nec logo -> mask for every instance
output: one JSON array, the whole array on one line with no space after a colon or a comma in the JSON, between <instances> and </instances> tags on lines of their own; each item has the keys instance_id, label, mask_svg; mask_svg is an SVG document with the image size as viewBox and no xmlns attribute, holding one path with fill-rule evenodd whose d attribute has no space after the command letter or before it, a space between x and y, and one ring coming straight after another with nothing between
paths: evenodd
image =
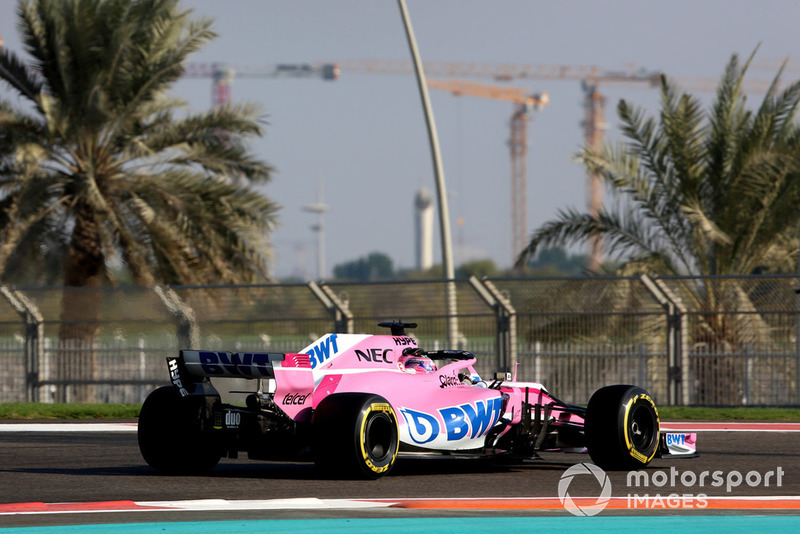
<instances>
[{"instance_id":1,"label":"nec logo","mask_svg":"<svg viewBox=\"0 0 800 534\"><path fill-rule=\"evenodd\" d=\"M393 363L389 356L392 352L392 349L384 349L375 348L369 349L365 352L359 350L355 350L356 355L360 361L380 362L387 363Z\"/></svg>"}]
</instances>

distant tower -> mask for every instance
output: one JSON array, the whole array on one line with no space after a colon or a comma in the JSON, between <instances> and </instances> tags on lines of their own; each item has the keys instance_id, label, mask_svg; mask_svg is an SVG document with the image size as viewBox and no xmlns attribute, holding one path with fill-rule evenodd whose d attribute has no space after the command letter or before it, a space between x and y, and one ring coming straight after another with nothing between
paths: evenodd
<instances>
[{"instance_id":1,"label":"distant tower","mask_svg":"<svg viewBox=\"0 0 800 534\"><path fill-rule=\"evenodd\" d=\"M415 207L415 250L416 268L419 270L429 270L433 265L433 197L431 191L423 187L417 190L414 203Z\"/></svg>"},{"instance_id":2,"label":"distant tower","mask_svg":"<svg viewBox=\"0 0 800 534\"><path fill-rule=\"evenodd\" d=\"M318 192L318 199L316 203L310 204L303 207L303 210L309 212L317 214L317 223L310 228L317 233L317 261L318 259L317 276L317 280L323 280L325 276L325 243L323 217L324 213L330 209L323 201L322 183L320 181Z\"/></svg>"}]
</instances>

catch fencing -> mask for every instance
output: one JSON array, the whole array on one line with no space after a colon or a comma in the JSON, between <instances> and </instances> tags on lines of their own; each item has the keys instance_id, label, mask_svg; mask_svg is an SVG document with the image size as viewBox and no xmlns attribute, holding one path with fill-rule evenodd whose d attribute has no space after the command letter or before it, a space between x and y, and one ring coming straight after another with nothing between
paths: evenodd
<instances>
[{"instance_id":1,"label":"catch fencing","mask_svg":"<svg viewBox=\"0 0 800 534\"><path fill-rule=\"evenodd\" d=\"M641 384L661 404L710 405L800 405L800 318L796 276L758 276L738 277L665 277L511 278L360 283L325 283L155 288L132 287L93 289L0 287L0 402L141 402L150 390L167 382L165 358L183 348L256 352L296 352L324 333L381 333L378 322L396 320L417 322L419 327L410 332L424 349L458 348L476 354L479 373L510 372L520 380L540 382L563 401L584 405L596 388L615 383ZM455 304L448 300L448 283L455 286ZM81 314L69 313L76 305L86 309Z\"/></svg>"}]
</instances>

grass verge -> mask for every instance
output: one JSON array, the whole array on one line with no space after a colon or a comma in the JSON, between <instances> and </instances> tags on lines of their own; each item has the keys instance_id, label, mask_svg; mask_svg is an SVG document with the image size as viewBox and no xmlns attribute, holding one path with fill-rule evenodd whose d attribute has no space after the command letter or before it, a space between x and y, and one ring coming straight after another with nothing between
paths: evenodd
<instances>
[{"instance_id":1,"label":"grass verge","mask_svg":"<svg viewBox=\"0 0 800 534\"><path fill-rule=\"evenodd\" d=\"M741 420L800 421L800 408L790 407L708 407L694 406L690 407L674 406L659 406L658 411L661 420L695 420L718 421Z\"/></svg>"},{"instance_id":2,"label":"grass verge","mask_svg":"<svg viewBox=\"0 0 800 534\"><path fill-rule=\"evenodd\" d=\"M138 417L141 405L137 404L74 404L70 403L58 404L28 403L0 403L0 419L13 419L20 420L45 419L129 419Z\"/></svg>"},{"instance_id":3,"label":"grass verge","mask_svg":"<svg viewBox=\"0 0 800 534\"><path fill-rule=\"evenodd\" d=\"M141 406L137 404L52 404L30 403L0 403L0 419L15 419L19 420L48 419L135 419L138 415ZM743 420L800 421L800 408L778 407L689 407L663 406L658 408L661 420L707 420L712 421Z\"/></svg>"}]
</instances>

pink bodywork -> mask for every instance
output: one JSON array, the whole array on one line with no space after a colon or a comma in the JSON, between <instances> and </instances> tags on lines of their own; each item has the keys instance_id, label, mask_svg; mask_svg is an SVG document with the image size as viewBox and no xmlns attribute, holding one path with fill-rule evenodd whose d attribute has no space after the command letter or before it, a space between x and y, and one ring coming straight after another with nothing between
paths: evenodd
<instances>
[{"instance_id":1,"label":"pink bodywork","mask_svg":"<svg viewBox=\"0 0 800 534\"><path fill-rule=\"evenodd\" d=\"M431 373L413 374L405 372L397 362L405 348L418 346L410 336L328 334L302 350L300 354L287 354L285 360L274 366L276 384L275 401L289 416L299 421L308 421L314 408L326 396L334 393L353 392L374 393L383 397L392 405L398 415L400 441L406 445L423 449L446 450L467 450L483 448L487 433L499 423L516 424L522 420L521 408L523 399L532 404L549 404L552 399L540 383L505 382L497 389L462 383L458 373L477 376L473 367L475 359L454 361ZM581 416L555 410L549 415L558 421L583 423Z\"/></svg>"}]
</instances>

